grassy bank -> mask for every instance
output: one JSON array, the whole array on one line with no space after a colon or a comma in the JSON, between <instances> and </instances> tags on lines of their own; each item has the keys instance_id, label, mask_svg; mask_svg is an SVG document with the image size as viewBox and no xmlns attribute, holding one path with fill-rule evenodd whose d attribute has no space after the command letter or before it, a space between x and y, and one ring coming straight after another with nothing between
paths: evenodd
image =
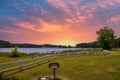
<instances>
[{"instance_id":1,"label":"grassy bank","mask_svg":"<svg viewBox=\"0 0 120 80\"><path fill-rule=\"evenodd\" d=\"M51 62L58 62L60 63L60 67L57 71L57 77L61 79L62 80L120 80L120 51L118 50L117 50L109 52L112 54L105 56L84 56L74 57L62 58L58 58L55 60ZM24 70L20 72L18 72L14 74L3 77L5 78L9 78L16 80L14 79L23 80L34 80L38 77L42 75L44 76L45 75L52 75L52 70L48 68L48 64L50 63L44 63L39 66L35 66L29 69Z\"/></svg>"}]
</instances>

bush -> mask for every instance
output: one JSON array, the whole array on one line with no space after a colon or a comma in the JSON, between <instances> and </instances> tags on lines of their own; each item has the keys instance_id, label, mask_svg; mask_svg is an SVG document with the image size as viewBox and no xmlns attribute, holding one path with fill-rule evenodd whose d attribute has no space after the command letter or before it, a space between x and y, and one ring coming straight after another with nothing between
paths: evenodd
<instances>
[{"instance_id":1,"label":"bush","mask_svg":"<svg viewBox=\"0 0 120 80\"><path fill-rule=\"evenodd\" d=\"M20 57L20 53L17 51L18 47L16 47L10 52L9 57Z\"/></svg>"},{"instance_id":2,"label":"bush","mask_svg":"<svg viewBox=\"0 0 120 80\"><path fill-rule=\"evenodd\" d=\"M28 56L28 54L27 53L19 52L19 56L21 57L24 56Z\"/></svg>"}]
</instances>

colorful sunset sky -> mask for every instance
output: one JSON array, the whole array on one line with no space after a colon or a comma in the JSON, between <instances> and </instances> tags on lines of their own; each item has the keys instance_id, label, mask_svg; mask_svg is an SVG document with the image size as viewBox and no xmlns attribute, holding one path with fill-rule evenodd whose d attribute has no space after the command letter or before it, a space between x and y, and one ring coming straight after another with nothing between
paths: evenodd
<instances>
[{"instance_id":1,"label":"colorful sunset sky","mask_svg":"<svg viewBox=\"0 0 120 80\"><path fill-rule=\"evenodd\" d=\"M115 32L115 36L120 37L120 0L0 0L0 40L4 40L8 41L12 43L22 43L41 44L48 44L67 45L74 45L78 43L95 41L97 37L96 32L96 31L105 26L109 26L111 29L112 27Z\"/></svg>"}]
</instances>

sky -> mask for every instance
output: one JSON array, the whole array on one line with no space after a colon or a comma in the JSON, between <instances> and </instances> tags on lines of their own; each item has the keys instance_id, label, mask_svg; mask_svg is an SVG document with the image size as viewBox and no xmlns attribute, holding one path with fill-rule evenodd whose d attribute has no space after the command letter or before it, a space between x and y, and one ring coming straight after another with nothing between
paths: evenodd
<instances>
[{"instance_id":1,"label":"sky","mask_svg":"<svg viewBox=\"0 0 120 80\"><path fill-rule=\"evenodd\" d=\"M105 26L107 26L111 28L115 31L115 36L120 37L120 0L0 0L0 40L4 40L8 41L12 43L22 43L41 44L48 44L67 45L72 45L72 46L78 43L89 42L96 41L97 37L96 32L97 31Z\"/></svg>"}]
</instances>

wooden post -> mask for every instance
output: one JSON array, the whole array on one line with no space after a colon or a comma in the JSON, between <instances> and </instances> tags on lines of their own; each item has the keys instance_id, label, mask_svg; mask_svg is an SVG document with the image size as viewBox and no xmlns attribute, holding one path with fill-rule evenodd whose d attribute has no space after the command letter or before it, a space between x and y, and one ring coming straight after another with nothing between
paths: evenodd
<instances>
[{"instance_id":1,"label":"wooden post","mask_svg":"<svg viewBox=\"0 0 120 80\"><path fill-rule=\"evenodd\" d=\"M37 64L38 66L40 61L38 57L37 62Z\"/></svg>"},{"instance_id":2,"label":"wooden post","mask_svg":"<svg viewBox=\"0 0 120 80\"><path fill-rule=\"evenodd\" d=\"M48 62L50 62L50 58L48 56Z\"/></svg>"},{"instance_id":3,"label":"wooden post","mask_svg":"<svg viewBox=\"0 0 120 80\"><path fill-rule=\"evenodd\" d=\"M95 54L96 55L97 55L96 51Z\"/></svg>"},{"instance_id":4,"label":"wooden post","mask_svg":"<svg viewBox=\"0 0 120 80\"><path fill-rule=\"evenodd\" d=\"M89 55L89 52L87 52L87 55Z\"/></svg>"},{"instance_id":5,"label":"wooden post","mask_svg":"<svg viewBox=\"0 0 120 80\"><path fill-rule=\"evenodd\" d=\"M78 56L80 56L80 53L78 51Z\"/></svg>"},{"instance_id":6,"label":"wooden post","mask_svg":"<svg viewBox=\"0 0 120 80\"><path fill-rule=\"evenodd\" d=\"M69 56L69 53L67 53L67 56Z\"/></svg>"},{"instance_id":7,"label":"wooden post","mask_svg":"<svg viewBox=\"0 0 120 80\"><path fill-rule=\"evenodd\" d=\"M19 63L19 68L21 72L22 69L22 60L20 58Z\"/></svg>"},{"instance_id":8,"label":"wooden post","mask_svg":"<svg viewBox=\"0 0 120 80\"><path fill-rule=\"evenodd\" d=\"M55 57L57 57L56 52L54 54Z\"/></svg>"}]
</instances>

